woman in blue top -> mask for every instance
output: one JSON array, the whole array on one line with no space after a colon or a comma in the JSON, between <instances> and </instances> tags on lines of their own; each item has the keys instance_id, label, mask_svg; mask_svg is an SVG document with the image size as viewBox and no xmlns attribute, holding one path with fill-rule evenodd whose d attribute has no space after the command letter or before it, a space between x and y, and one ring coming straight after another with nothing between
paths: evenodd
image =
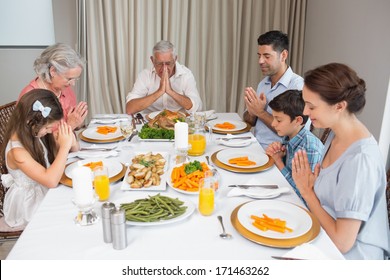
<instances>
[{"instance_id":1,"label":"woman in blue top","mask_svg":"<svg viewBox=\"0 0 390 280\"><path fill-rule=\"evenodd\" d=\"M292 176L302 196L305 200L310 210L318 219L324 229L338 248L347 259L383 259L390 254L390 237L385 194L386 181L384 164L376 141L370 132L355 115L364 108L366 87L364 81L358 77L355 71L343 64L331 63L317 68L306 73L304 78L303 97L305 104L304 114L309 116L314 126L318 128L331 128L332 132L326 142L324 155L322 160L312 173L305 151L300 151L295 154L292 165Z\"/></svg>"}]
</instances>

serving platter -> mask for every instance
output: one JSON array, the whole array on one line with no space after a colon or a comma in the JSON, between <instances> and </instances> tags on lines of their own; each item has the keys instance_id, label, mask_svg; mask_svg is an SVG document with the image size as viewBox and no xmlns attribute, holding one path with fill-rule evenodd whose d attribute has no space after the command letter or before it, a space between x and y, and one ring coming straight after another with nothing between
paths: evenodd
<instances>
[{"instance_id":1,"label":"serving platter","mask_svg":"<svg viewBox=\"0 0 390 280\"><path fill-rule=\"evenodd\" d=\"M144 222L126 221L126 224L133 226L141 226L145 227L152 226L158 226L171 224L179 222L184 220L193 214L196 208L195 204L188 200L183 198L178 198L183 202L185 203L182 205L187 207L187 208L184 214L168 220L162 220L154 222ZM137 196L133 196L119 199L113 202L118 208L122 204L126 203L130 203L138 199L141 199L148 198L148 195L144 194L138 194ZM169 197L173 198L177 198L175 197L169 196ZM166 196L168 195L163 195Z\"/></svg>"},{"instance_id":2,"label":"serving platter","mask_svg":"<svg viewBox=\"0 0 390 280\"><path fill-rule=\"evenodd\" d=\"M160 176L160 184L156 186L145 187L139 188L131 188L130 184L126 181L129 175L130 170L130 166L127 167L125 174L124 179L121 185L121 190L128 191L162 191L166 190L167 186L167 179L169 178L169 174L168 170L169 166L170 156L167 152L153 152L153 154L157 154L158 153L162 155L166 161L164 168L164 172L165 173ZM149 152L137 152L135 155L145 154Z\"/></svg>"},{"instance_id":3,"label":"serving platter","mask_svg":"<svg viewBox=\"0 0 390 280\"><path fill-rule=\"evenodd\" d=\"M144 117L149 121L155 118L158 114L162 112L163 111L156 111L149 113ZM185 112L179 111L181 113L186 116L190 115L189 114Z\"/></svg>"},{"instance_id":4,"label":"serving platter","mask_svg":"<svg viewBox=\"0 0 390 280\"><path fill-rule=\"evenodd\" d=\"M197 191L189 191L174 187L172 181L171 176L172 172L175 167L179 167L188 162L180 164L179 164L171 168L168 173L169 175L167 179L167 183L169 187L170 187L174 190L180 193L191 195L197 195L199 194L199 190ZM210 171L212 168L211 166L207 165L209 168Z\"/></svg>"}]
</instances>

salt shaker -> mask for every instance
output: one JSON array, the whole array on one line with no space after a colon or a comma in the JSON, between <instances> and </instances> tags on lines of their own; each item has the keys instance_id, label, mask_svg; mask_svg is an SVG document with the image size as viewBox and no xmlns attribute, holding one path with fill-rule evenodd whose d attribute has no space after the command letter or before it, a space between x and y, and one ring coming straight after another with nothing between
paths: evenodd
<instances>
[{"instance_id":1,"label":"salt shaker","mask_svg":"<svg viewBox=\"0 0 390 280\"><path fill-rule=\"evenodd\" d=\"M121 250L127 247L127 236L126 231L125 216L125 212L123 209L117 208L113 208L115 209L111 211L111 226L112 238L113 248L117 250Z\"/></svg>"},{"instance_id":2,"label":"salt shaker","mask_svg":"<svg viewBox=\"0 0 390 280\"><path fill-rule=\"evenodd\" d=\"M110 243L112 242L111 223L111 211L115 209L115 204L110 202L106 202L102 204L102 216L103 234L103 238L105 243Z\"/></svg>"}]
</instances>

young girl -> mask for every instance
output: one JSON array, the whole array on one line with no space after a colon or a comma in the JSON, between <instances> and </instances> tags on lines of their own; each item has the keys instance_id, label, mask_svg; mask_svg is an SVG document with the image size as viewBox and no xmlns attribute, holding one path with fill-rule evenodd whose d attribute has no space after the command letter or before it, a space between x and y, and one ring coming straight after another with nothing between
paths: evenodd
<instances>
[{"instance_id":1,"label":"young girl","mask_svg":"<svg viewBox=\"0 0 390 280\"><path fill-rule=\"evenodd\" d=\"M5 221L9 226L14 227L24 226L29 222L49 188L57 187L64 170L69 150L78 148L78 144L70 126L61 121L63 117L63 111L60 103L52 92L42 89L35 89L32 93L22 97L16 107L10 119L4 139L4 143L1 155L5 157L5 161L9 173L1 176L5 188L9 188L5 196L3 209ZM55 138L52 133L53 126L57 126L59 122L58 131Z\"/></svg>"},{"instance_id":2,"label":"young girl","mask_svg":"<svg viewBox=\"0 0 390 280\"><path fill-rule=\"evenodd\" d=\"M331 63L317 68L306 73L304 80L303 97L305 104L304 114L309 116L314 126L320 128L331 128L332 131L325 144L325 151L321 164L316 166L313 174L307 159L307 154L303 151L298 151L295 155L292 166L293 178L310 210L319 220L321 225L346 259L383 259L390 253L390 237L385 194L386 179L383 161L377 142L362 122L355 115L362 110L365 104L365 82L357 76L356 72L344 64Z\"/></svg>"}]
</instances>

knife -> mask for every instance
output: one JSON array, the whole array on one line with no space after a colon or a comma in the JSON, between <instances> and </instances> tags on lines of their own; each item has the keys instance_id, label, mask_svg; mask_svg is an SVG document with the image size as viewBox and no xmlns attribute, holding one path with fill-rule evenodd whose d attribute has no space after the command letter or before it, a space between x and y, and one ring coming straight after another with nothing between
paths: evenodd
<instances>
[{"instance_id":1,"label":"knife","mask_svg":"<svg viewBox=\"0 0 390 280\"><path fill-rule=\"evenodd\" d=\"M256 187L259 187L269 189L277 189L278 187L278 185L230 185L227 187L236 187L240 188L245 189Z\"/></svg>"},{"instance_id":2,"label":"knife","mask_svg":"<svg viewBox=\"0 0 390 280\"><path fill-rule=\"evenodd\" d=\"M215 140L226 140L224 141L237 140L235 139L240 140L245 140L253 138L250 136L246 136L248 137L240 137L226 138L227 137L223 138L218 138Z\"/></svg>"},{"instance_id":3,"label":"knife","mask_svg":"<svg viewBox=\"0 0 390 280\"><path fill-rule=\"evenodd\" d=\"M289 257L275 256L271 256L272 258L280 260L303 260L305 259L295 258Z\"/></svg>"}]
</instances>

